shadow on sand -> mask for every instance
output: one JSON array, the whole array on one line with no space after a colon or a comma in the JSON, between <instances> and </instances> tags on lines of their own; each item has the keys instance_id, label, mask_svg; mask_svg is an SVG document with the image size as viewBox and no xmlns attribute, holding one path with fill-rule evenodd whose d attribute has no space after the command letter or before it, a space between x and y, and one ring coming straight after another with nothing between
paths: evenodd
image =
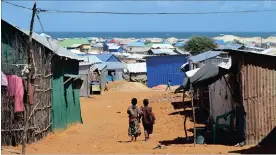
<instances>
[{"instance_id":1,"label":"shadow on sand","mask_svg":"<svg viewBox=\"0 0 276 155\"><path fill-rule=\"evenodd\" d=\"M191 136L189 136L188 139L187 139L183 137L179 137L172 140L169 140L159 141L160 144L168 146L168 145L179 144L192 144L193 142L193 137Z\"/></svg>"}]
</instances>

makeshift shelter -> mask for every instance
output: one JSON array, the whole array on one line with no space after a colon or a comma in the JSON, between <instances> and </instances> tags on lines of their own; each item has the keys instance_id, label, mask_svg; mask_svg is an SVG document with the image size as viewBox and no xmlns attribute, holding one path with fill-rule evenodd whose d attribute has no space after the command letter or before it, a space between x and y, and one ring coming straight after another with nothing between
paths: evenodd
<instances>
[{"instance_id":1,"label":"makeshift shelter","mask_svg":"<svg viewBox=\"0 0 276 155\"><path fill-rule=\"evenodd\" d=\"M99 82L100 84L101 89L103 90L105 87L106 79L108 71L107 73L106 69L107 65L105 64L95 64L91 66L90 71L90 83L93 82Z\"/></svg>"},{"instance_id":2,"label":"makeshift shelter","mask_svg":"<svg viewBox=\"0 0 276 155\"><path fill-rule=\"evenodd\" d=\"M113 54L95 54L97 55L93 55L95 56L101 60L103 62L122 62Z\"/></svg>"},{"instance_id":3,"label":"makeshift shelter","mask_svg":"<svg viewBox=\"0 0 276 155\"><path fill-rule=\"evenodd\" d=\"M123 48L120 46L114 43L110 43L108 44L104 44L103 47L104 52L121 52L119 53L123 52Z\"/></svg>"},{"instance_id":4,"label":"makeshift shelter","mask_svg":"<svg viewBox=\"0 0 276 155\"><path fill-rule=\"evenodd\" d=\"M151 49L148 53L148 55L177 55L177 53L175 53L173 49Z\"/></svg>"},{"instance_id":5,"label":"makeshift shelter","mask_svg":"<svg viewBox=\"0 0 276 155\"><path fill-rule=\"evenodd\" d=\"M90 95L90 88L89 90L90 86L89 88L90 84L90 73L89 75L90 68L92 64L93 63L81 62L79 65L79 74L81 78L83 81L83 82L80 89L80 97L89 97Z\"/></svg>"},{"instance_id":6,"label":"makeshift shelter","mask_svg":"<svg viewBox=\"0 0 276 155\"><path fill-rule=\"evenodd\" d=\"M79 96L79 92L81 80L69 80L66 85L64 82L67 77L68 76L76 78L78 74L78 63L83 59L71 52L59 46L56 42L49 40L44 36L33 33L33 38L32 45L34 50L33 55L36 71L36 75L33 80L34 80L33 99L27 111L14 113L14 99L7 97L4 92L1 92L2 96L1 105L1 113L2 117L1 122L1 136L2 145L16 145L21 144L23 127L23 113L27 112L29 120L29 129L27 132L28 143L33 143L47 136L50 131L53 131L58 128L62 129L66 128L68 124L82 122L81 117ZM2 46L1 69L7 75L16 75L23 80L26 79L24 74L21 73L27 62L27 46L29 31L25 31L2 20L1 22L2 28L1 42Z\"/></svg>"},{"instance_id":7,"label":"makeshift shelter","mask_svg":"<svg viewBox=\"0 0 276 155\"><path fill-rule=\"evenodd\" d=\"M245 127L246 128L245 135L246 144L253 145L259 144L263 144L266 139L270 139L269 144L276 144L275 138L271 138L271 136L276 136L272 134L272 133L276 126L276 100L275 96L276 88L276 54L264 54L256 52L251 52L243 50L238 50L226 49L225 51L230 53L235 69L236 77L235 81L239 81L236 87L233 88L236 97L235 101L241 104L244 109L244 118L241 116L240 121L244 119ZM241 124L240 131L244 128Z\"/></svg>"},{"instance_id":8,"label":"makeshift shelter","mask_svg":"<svg viewBox=\"0 0 276 155\"><path fill-rule=\"evenodd\" d=\"M141 82L145 83L147 80L147 76L146 63L135 63L131 64L126 64L126 69L125 69L129 76L129 80L133 82Z\"/></svg>"},{"instance_id":9,"label":"makeshift shelter","mask_svg":"<svg viewBox=\"0 0 276 155\"><path fill-rule=\"evenodd\" d=\"M171 84L172 86L177 85L181 85L183 82L184 74L180 69L181 65L187 61L187 56L183 55L171 55L169 56L156 56L146 57L147 73L148 87L152 87L163 84L167 84L169 80L171 80Z\"/></svg>"},{"instance_id":10,"label":"makeshift shelter","mask_svg":"<svg viewBox=\"0 0 276 155\"><path fill-rule=\"evenodd\" d=\"M276 125L274 120L276 111L276 103L272 93L276 91L275 75L276 65L275 66L276 55L270 55L242 50L225 49L225 51L230 53L232 60L232 64L230 69L226 69L212 64L208 64L199 69L194 75L189 78L184 79L183 88L187 89L190 85L194 87L209 85L221 78L228 74L230 79L227 86L231 92L232 104L234 108L236 121L236 131L240 142L245 140L248 145L264 144L265 139L271 139L266 143L276 144L275 140L273 141L271 137ZM266 130L259 130L261 126Z\"/></svg>"},{"instance_id":11,"label":"makeshift shelter","mask_svg":"<svg viewBox=\"0 0 276 155\"><path fill-rule=\"evenodd\" d=\"M191 87L189 86L198 87L203 86L207 86L213 83L228 73L229 73L229 70L226 69L213 64L206 64L201 68L192 76L188 78L185 78L183 83L183 87L184 89L188 89Z\"/></svg>"},{"instance_id":12,"label":"makeshift shelter","mask_svg":"<svg viewBox=\"0 0 276 155\"><path fill-rule=\"evenodd\" d=\"M107 65L107 67L105 69L106 73L105 74L107 75L106 78L107 83L108 81L112 81L123 80L123 74L125 66L125 64L116 62L104 62L102 63Z\"/></svg>"}]
</instances>

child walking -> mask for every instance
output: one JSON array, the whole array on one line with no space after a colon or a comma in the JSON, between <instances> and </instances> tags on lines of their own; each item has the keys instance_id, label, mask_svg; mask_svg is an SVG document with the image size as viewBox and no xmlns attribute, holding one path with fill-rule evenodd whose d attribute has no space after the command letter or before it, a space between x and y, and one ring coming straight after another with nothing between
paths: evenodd
<instances>
[{"instance_id":1,"label":"child walking","mask_svg":"<svg viewBox=\"0 0 276 155\"><path fill-rule=\"evenodd\" d=\"M141 107L142 115L142 123L144 128L145 140L146 142L149 138L149 135L153 133L153 126L155 123L156 118L155 117L152 111L152 107L148 107L149 103L148 99L144 99L143 101L144 107L143 106Z\"/></svg>"},{"instance_id":2,"label":"child walking","mask_svg":"<svg viewBox=\"0 0 276 155\"><path fill-rule=\"evenodd\" d=\"M169 90L171 90L171 80L169 80L167 84L167 88L166 91Z\"/></svg>"}]
</instances>

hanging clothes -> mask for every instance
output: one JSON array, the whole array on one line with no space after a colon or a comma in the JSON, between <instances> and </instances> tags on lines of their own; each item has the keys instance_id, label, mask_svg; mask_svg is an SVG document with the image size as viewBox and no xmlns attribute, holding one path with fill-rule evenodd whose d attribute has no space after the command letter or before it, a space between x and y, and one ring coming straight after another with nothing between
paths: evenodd
<instances>
[{"instance_id":1,"label":"hanging clothes","mask_svg":"<svg viewBox=\"0 0 276 155\"><path fill-rule=\"evenodd\" d=\"M1 70L1 86L8 86L8 81L6 76Z\"/></svg>"},{"instance_id":2,"label":"hanging clothes","mask_svg":"<svg viewBox=\"0 0 276 155\"><path fill-rule=\"evenodd\" d=\"M7 78L8 84L7 91L7 95L11 97L14 97L14 112L20 112L24 111L23 96L24 98L24 90L23 83L21 78L15 75L8 75Z\"/></svg>"}]
</instances>

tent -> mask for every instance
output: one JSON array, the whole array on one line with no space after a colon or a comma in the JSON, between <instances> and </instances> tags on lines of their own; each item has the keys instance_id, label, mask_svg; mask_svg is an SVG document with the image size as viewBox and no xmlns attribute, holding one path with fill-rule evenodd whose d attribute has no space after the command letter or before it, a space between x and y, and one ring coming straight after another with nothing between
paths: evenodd
<instances>
[{"instance_id":1,"label":"tent","mask_svg":"<svg viewBox=\"0 0 276 155\"><path fill-rule=\"evenodd\" d=\"M190 87L191 84L193 87L197 87L209 85L213 83L219 79L223 76L230 72L230 69L228 69L212 64L206 64L196 72L193 76L185 78L182 86L183 89L188 90Z\"/></svg>"}]
</instances>

